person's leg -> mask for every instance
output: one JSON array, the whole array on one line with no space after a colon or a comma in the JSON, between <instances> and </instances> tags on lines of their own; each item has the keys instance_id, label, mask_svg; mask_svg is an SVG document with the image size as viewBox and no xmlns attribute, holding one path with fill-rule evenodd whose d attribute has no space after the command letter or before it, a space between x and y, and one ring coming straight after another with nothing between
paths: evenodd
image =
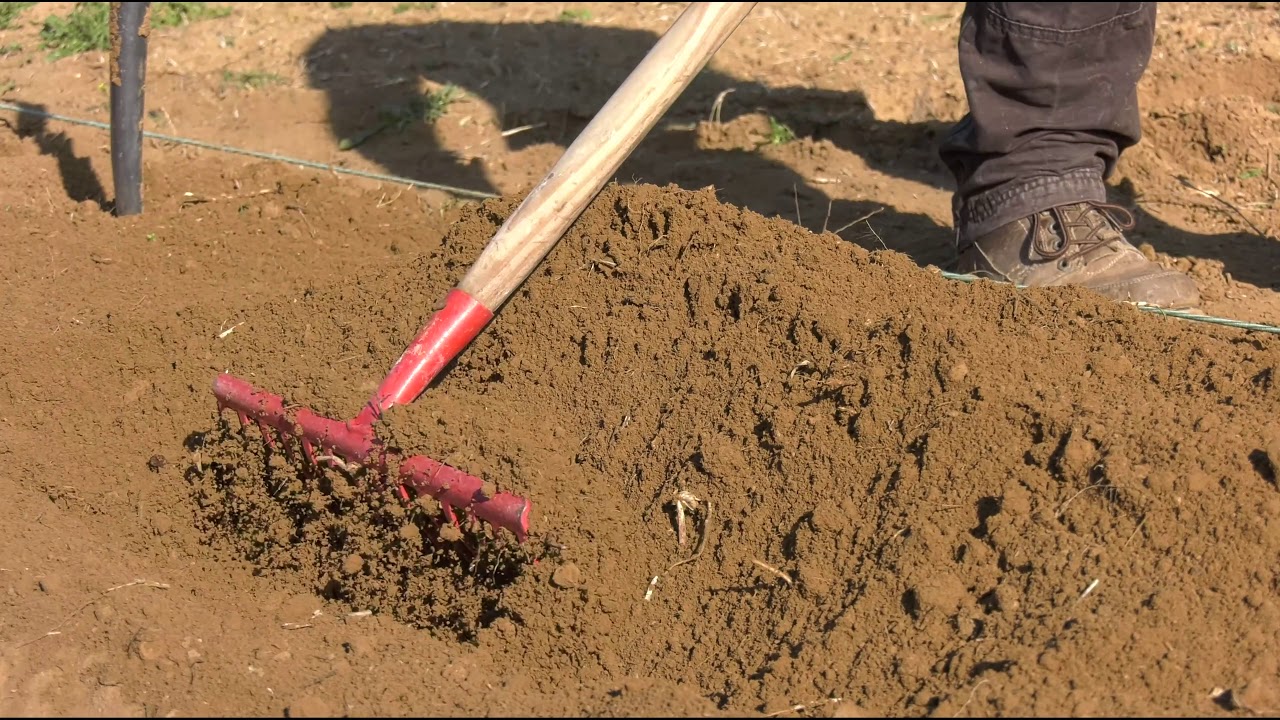
<instances>
[{"instance_id":1,"label":"person's leg","mask_svg":"<svg viewBox=\"0 0 1280 720\"><path fill-rule=\"evenodd\" d=\"M1124 239L1118 213L1128 217L1124 210L1106 205L1105 183L1122 151L1138 142L1141 137L1137 87L1150 58L1154 41L1156 3L967 3L959 41L959 62L970 110L946 139L940 153L957 180L954 209L959 270L1027 285L1079 284L1116 298L1174 307L1193 307L1199 300L1193 280L1149 262Z\"/></svg>"}]
</instances>

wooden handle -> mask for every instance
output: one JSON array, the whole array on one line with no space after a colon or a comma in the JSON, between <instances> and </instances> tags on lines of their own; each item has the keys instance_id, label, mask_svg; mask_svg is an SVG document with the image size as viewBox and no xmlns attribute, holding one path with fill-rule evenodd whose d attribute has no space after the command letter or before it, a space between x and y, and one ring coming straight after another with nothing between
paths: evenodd
<instances>
[{"instance_id":1,"label":"wooden handle","mask_svg":"<svg viewBox=\"0 0 1280 720\"><path fill-rule=\"evenodd\" d=\"M458 286L493 312L523 283L692 80L757 4L752 2L696 2L689 5L580 134L548 174L499 229Z\"/></svg>"}]
</instances>

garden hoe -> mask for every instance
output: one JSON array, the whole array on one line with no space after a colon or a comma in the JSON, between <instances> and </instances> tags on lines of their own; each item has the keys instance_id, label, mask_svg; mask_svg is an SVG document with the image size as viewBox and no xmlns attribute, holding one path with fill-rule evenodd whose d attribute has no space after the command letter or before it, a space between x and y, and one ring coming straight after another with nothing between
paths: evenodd
<instances>
[{"instance_id":1,"label":"garden hoe","mask_svg":"<svg viewBox=\"0 0 1280 720\"><path fill-rule=\"evenodd\" d=\"M362 410L352 420L340 421L289 406L281 396L266 392L230 374L220 374L212 386L221 410L235 410L242 424L256 423L269 443L274 444L271 431L277 431L287 450L298 437L309 462L316 463L318 450L346 465L358 463L392 482L402 500L426 496L440 502L445 519L457 523L456 509L511 533L522 543L529 533L530 501L508 493L485 494L481 479L424 456L402 457L379 442L373 427L391 406L412 403L487 325L506 300L524 282L681 93L757 3L697 2L690 4L621 85L550 171L499 229L459 283L449 290L440 306L390 370Z\"/></svg>"}]
</instances>

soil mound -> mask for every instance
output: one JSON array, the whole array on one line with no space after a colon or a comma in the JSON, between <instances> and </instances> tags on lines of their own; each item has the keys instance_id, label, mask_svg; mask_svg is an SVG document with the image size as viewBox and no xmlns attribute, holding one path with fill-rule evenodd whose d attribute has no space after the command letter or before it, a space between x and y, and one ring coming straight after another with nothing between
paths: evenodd
<instances>
[{"instance_id":1,"label":"soil mound","mask_svg":"<svg viewBox=\"0 0 1280 720\"><path fill-rule=\"evenodd\" d=\"M606 187L543 265L436 388L392 414L386 434L407 451L428 453L532 499L534 537L526 545L441 527L434 507L404 508L336 471L314 480L231 432L207 436L212 466L191 474L206 530L220 548L251 558L263 572L295 573L351 607L466 636L495 663L517 662L586 685L626 675L676 681L734 711L774 708L811 700L845 711L833 698L861 697L870 713L1132 714L1198 712L1214 687L1263 687L1277 678L1280 436L1273 427L1280 348L1275 341L1150 315L1073 290L1033 291L949 282L894 253L877 253L718 202L714 194L643 185ZM474 205L434 247L410 261L365 272L264 307L252 331L215 350L226 369L333 416L351 417L441 298L517 203L511 199Z\"/></svg>"}]
</instances>

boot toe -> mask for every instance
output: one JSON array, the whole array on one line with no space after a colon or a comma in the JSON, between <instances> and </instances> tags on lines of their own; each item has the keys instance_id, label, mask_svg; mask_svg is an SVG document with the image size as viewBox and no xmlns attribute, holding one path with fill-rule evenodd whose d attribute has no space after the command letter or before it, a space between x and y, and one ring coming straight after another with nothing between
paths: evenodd
<instances>
[{"instance_id":1,"label":"boot toe","mask_svg":"<svg viewBox=\"0 0 1280 720\"><path fill-rule=\"evenodd\" d=\"M1179 310L1190 310L1199 308L1201 300L1198 288L1195 282L1190 276L1174 271L1161 270L1161 271L1122 280L1095 287L1097 291L1109 297L1124 301L1145 304L1166 309Z\"/></svg>"}]
</instances>

